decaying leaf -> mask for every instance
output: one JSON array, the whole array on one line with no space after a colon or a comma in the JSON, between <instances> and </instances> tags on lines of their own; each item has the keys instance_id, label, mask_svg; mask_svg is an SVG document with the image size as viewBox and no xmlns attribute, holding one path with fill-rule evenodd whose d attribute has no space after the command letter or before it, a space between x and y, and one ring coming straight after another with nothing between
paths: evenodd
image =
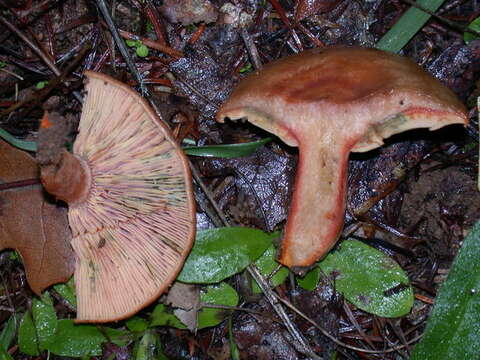
<instances>
[{"instance_id":1,"label":"decaying leaf","mask_svg":"<svg viewBox=\"0 0 480 360\"><path fill-rule=\"evenodd\" d=\"M66 209L49 202L40 184L0 191L0 250L11 248L17 250L23 260L27 278L31 288L35 293L39 294L46 288L55 283L67 281L73 272L74 262L74 256L70 246L71 233L68 226ZM26 153L18 150L9 145L5 141L0 141L0 184L38 178L38 168L34 159Z\"/></svg>"}]
</instances>

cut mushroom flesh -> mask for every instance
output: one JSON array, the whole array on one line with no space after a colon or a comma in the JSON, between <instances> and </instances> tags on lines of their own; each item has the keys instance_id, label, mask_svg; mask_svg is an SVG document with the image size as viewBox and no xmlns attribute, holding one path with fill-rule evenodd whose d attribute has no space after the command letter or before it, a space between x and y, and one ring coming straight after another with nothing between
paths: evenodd
<instances>
[{"instance_id":1,"label":"cut mushroom flesh","mask_svg":"<svg viewBox=\"0 0 480 360\"><path fill-rule=\"evenodd\" d=\"M349 153L368 151L382 145L384 138L414 128L427 128L434 130L449 124L459 123L466 124L467 118L464 107L452 92L414 63L405 58L377 50L354 47L333 47L307 51L275 62L243 79L217 114L217 120L246 118L254 124L278 136L289 146L299 146L299 158L294 191L280 251L279 262L292 268L308 267L321 258L334 246L342 230L345 207L345 192Z\"/></svg>"}]
</instances>

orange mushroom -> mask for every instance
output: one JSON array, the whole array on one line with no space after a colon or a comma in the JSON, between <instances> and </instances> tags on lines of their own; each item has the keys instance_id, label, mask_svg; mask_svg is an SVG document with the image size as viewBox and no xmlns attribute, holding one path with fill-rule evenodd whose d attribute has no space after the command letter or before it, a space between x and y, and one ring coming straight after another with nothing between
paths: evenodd
<instances>
[{"instance_id":1,"label":"orange mushroom","mask_svg":"<svg viewBox=\"0 0 480 360\"><path fill-rule=\"evenodd\" d=\"M77 322L106 322L122 319L130 316L156 299L174 280L191 248L195 234L195 206L188 161L167 128L143 99L129 87L103 74L86 72L87 79L85 100L73 153L64 152L58 165L42 166L42 182L48 191L69 204L68 218L73 235L72 245L76 255L75 279L77 298Z\"/></svg>"},{"instance_id":2,"label":"orange mushroom","mask_svg":"<svg viewBox=\"0 0 480 360\"><path fill-rule=\"evenodd\" d=\"M308 51L276 61L253 73L241 81L227 102L222 106L217 115L217 120L246 118L255 125L276 135L289 146L299 146L299 158L294 190L279 257L281 263L290 267L307 267L323 257L335 244L342 230L345 206L345 191L349 152L366 152L382 145L385 137L415 128L427 128L434 130L453 123L466 124L468 120L465 108L452 92L413 62L403 57L378 50L355 47L331 47Z\"/></svg>"}]
</instances>

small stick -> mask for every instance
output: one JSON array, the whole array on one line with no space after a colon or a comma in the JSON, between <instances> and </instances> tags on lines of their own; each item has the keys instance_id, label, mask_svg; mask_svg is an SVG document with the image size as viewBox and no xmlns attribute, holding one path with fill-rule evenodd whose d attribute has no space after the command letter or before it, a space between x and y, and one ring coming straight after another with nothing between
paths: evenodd
<instances>
[{"instance_id":1,"label":"small stick","mask_svg":"<svg viewBox=\"0 0 480 360\"><path fill-rule=\"evenodd\" d=\"M256 46L252 38L248 32L243 26L241 30L241 35L246 47L247 51L255 69L258 70L262 69L263 66L261 62L257 47Z\"/></svg>"},{"instance_id":2,"label":"small stick","mask_svg":"<svg viewBox=\"0 0 480 360\"><path fill-rule=\"evenodd\" d=\"M119 49L121 54L126 61L127 65L139 84L141 92L144 97L148 95L148 91L143 82L143 78L136 67L129 54L125 42L121 38L119 33L115 25L104 0L97 0L97 4L105 20L114 39L116 44Z\"/></svg>"},{"instance_id":3,"label":"small stick","mask_svg":"<svg viewBox=\"0 0 480 360\"><path fill-rule=\"evenodd\" d=\"M167 54L175 58L179 58L184 57L184 54L180 51L173 48L169 46L163 45L159 42L143 37L141 37L121 29L118 29L120 36L126 39L133 40L138 40L142 42L146 46L157 50Z\"/></svg>"},{"instance_id":4,"label":"small stick","mask_svg":"<svg viewBox=\"0 0 480 360\"><path fill-rule=\"evenodd\" d=\"M35 45L31 40L26 37L24 33L17 28L17 27L2 16L0 16L0 22L4 24L8 28L19 37L38 55L52 71L56 76L60 76L61 72L53 63L48 56Z\"/></svg>"}]
</instances>

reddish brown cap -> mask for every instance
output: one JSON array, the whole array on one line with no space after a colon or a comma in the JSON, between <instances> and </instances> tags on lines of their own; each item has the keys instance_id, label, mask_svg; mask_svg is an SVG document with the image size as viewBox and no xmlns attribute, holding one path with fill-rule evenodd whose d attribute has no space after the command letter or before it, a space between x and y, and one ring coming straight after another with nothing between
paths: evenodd
<instances>
[{"instance_id":1,"label":"reddish brown cap","mask_svg":"<svg viewBox=\"0 0 480 360\"><path fill-rule=\"evenodd\" d=\"M464 106L451 91L413 62L403 57L378 50L354 47L331 47L307 51L277 61L243 79L217 114L217 120L246 118L254 124L277 135L289 146L299 146L299 159L293 196L279 258L280 262L290 267L300 267L309 266L324 256L334 245L342 230L345 205L345 187L349 153L367 151L382 145L383 139L400 132L415 128L428 128L432 130L454 123L466 124L468 120Z\"/></svg>"},{"instance_id":2,"label":"reddish brown cap","mask_svg":"<svg viewBox=\"0 0 480 360\"><path fill-rule=\"evenodd\" d=\"M106 322L122 319L130 316L156 299L174 280L191 248L195 234L195 206L188 161L166 127L142 98L127 86L103 74L86 72L87 81L86 88L87 94L84 104L77 137L74 146L74 156L67 156L63 162L68 167L70 161L78 160L76 167L82 175L84 190L78 190L78 181L74 181L75 189L64 197L69 203L69 221L73 236L72 245L77 256L75 274L75 280L78 304L77 322Z\"/></svg>"}]
</instances>

